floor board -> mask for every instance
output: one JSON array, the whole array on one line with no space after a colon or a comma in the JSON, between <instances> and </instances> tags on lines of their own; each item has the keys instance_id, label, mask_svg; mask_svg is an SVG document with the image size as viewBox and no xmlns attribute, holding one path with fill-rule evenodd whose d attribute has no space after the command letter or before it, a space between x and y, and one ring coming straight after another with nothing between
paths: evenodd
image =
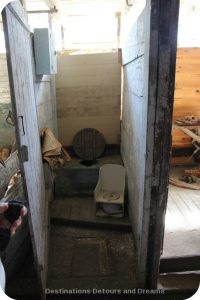
<instances>
[{"instance_id":1,"label":"floor board","mask_svg":"<svg viewBox=\"0 0 200 300\"><path fill-rule=\"evenodd\" d=\"M80 198L76 197L68 197L64 198L56 198L53 202L51 208L51 219L58 222L73 224L77 223L82 225L86 224L89 225L89 224L98 226L110 226L128 230L131 230L131 225L127 213L125 214L124 218L106 217L96 217L94 207L94 199L89 197L84 197Z\"/></svg>"},{"instance_id":2,"label":"floor board","mask_svg":"<svg viewBox=\"0 0 200 300\"><path fill-rule=\"evenodd\" d=\"M163 252L162 257L169 257L200 256L200 191L196 190L191 190L174 186L169 184L169 190L165 226L165 231ZM171 170L171 176L178 179L183 173L184 167L172 167Z\"/></svg>"},{"instance_id":3,"label":"floor board","mask_svg":"<svg viewBox=\"0 0 200 300\"><path fill-rule=\"evenodd\" d=\"M119 232L115 230L107 230L87 228L79 228L71 226L58 226L54 224L51 227L51 231L49 249L49 267L47 288L55 288L74 289L72 288L85 289L101 288L108 289L124 289L136 287L135 266L135 254L132 233L128 232Z\"/></svg>"}]
</instances>

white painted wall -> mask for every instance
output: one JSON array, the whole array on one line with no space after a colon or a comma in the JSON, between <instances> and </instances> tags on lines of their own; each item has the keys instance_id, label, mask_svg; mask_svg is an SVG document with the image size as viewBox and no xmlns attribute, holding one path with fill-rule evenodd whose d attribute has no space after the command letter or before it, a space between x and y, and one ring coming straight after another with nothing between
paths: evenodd
<instances>
[{"instance_id":1,"label":"white painted wall","mask_svg":"<svg viewBox=\"0 0 200 300\"><path fill-rule=\"evenodd\" d=\"M121 91L121 66L118 60L118 53L105 53L101 54L71 55L63 54L58 55L58 73L56 77L57 106L58 124L58 129L59 139L63 145L72 145L73 137L80 129L88 127L96 128L98 130L104 135L107 144L114 144L119 143L120 127L120 113Z\"/></svg>"}]
</instances>

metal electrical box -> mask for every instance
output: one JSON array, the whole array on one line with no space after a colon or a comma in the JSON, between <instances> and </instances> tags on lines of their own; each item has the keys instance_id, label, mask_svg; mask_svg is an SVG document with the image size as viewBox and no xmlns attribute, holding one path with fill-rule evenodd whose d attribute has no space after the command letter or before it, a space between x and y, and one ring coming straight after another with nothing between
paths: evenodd
<instances>
[{"instance_id":1,"label":"metal electrical box","mask_svg":"<svg viewBox=\"0 0 200 300\"><path fill-rule=\"evenodd\" d=\"M39 75L48 75L55 74L57 73L57 69L56 54L53 41L52 36L48 28L35 28L34 31L34 48L35 54L36 70L36 74Z\"/></svg>"}]
</instances>

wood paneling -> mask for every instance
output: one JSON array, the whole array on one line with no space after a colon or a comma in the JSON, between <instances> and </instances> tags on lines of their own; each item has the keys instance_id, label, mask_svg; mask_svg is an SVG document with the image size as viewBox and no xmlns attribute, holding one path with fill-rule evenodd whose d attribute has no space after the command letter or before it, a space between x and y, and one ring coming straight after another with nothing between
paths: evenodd
<instances>
[{"instance_id":1,"label":"wood paneling","mask_svg":"<svg viewBox=\"0 0 200 300\"><path fill-rule=\"evenodd\" d=\"M178 118L192 115L200 117L200 48L177 48L176 75L175 89L174 102L174 106L173 119L175 120ZM174 129L173 132L173 147L185 147L187 142L187 146L191 146L192 139L181 131Z\"/></svg>"},{"instance_id":2,"label":"wood paneling","mask_svg":"<svg viewBox=\"0 0 200 300\"><path fill-rule=\"evenodd\" d=\"M146 225L143 216L144 199L145 177L145 171L146 141L148 104L148 72L149 60L148 56L149 50L149 25L150 9L148 5L142 12L130 29L129 34L127 38L127 42L122 50L123 74L124 74L123 87L123 104L122 113L121 136L121 151L123 160L126 170L129 202L128 207L130 220L132 225L136 249L137 253L138 275L141 287L145 285L145 277L147 257L147 228L142 233L142 227Z\"/></svg>"},{"instance_id":3,"label":"wood paneling","mask_svg":"<svg viewBox=\"0 0 200 300\"><path fill-rule=\"evenodd\" d=\"M76 133L80 130L87 127L93 127L100 131L104 136L107 144L116 144L119 142L120 126L120 112L121 90L121 66L118 60L118 52L112 53L103 53L79 55L67 55L66 53L58 55L58 73L56 77L57 106L59 137L61 143L68 146L72 144L73 139Z\"/></svg>"},{"instance_id":4,"label":"wood paneling","mask_svg":"<svg viewBox=\"0 0 200 300\"><path fill-rule=\"evenodd\" d=\"M131 225L128 218L127 213L124 218L118 218L106 217L100 218L95 216L94 203L94 199L87 197L82 198L72 197L64 198L56 198L53 202L51 208L51 220L58 222L56 223L64 224L68 225L77 224L84 226L112 228L131 231Z\"/></svg>"}]
</instances>

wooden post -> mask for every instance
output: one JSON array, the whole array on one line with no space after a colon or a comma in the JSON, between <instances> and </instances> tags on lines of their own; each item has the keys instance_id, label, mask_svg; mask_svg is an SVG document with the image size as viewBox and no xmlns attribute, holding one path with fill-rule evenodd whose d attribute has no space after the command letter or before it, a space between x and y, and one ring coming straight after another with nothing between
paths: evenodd
<instances>
[{"instance_id":1,"label":"wooden post","mask_svg":"<svg viewBox=\"0 0 200 300\"><path fill-rule=\"evenodd\" d=\"M150 45L150 64L157 67L150 69L149 89L153 91L150 101L155 103L154 120L154 135L153 142L154 146L151 182L151 190L150 213L149 223L148 246L147 256L146 279L146 287L151 288L156 288L159 271L160 257L162 248L164 233L165 215L167 203L169 175L169 165L171 145L171 138L172 120L174 93L176 58L179 4L179 0L151 0L151 12ZM155 56L155 46L157 50L157 56Z\"/></svg>"}]
</instances>

